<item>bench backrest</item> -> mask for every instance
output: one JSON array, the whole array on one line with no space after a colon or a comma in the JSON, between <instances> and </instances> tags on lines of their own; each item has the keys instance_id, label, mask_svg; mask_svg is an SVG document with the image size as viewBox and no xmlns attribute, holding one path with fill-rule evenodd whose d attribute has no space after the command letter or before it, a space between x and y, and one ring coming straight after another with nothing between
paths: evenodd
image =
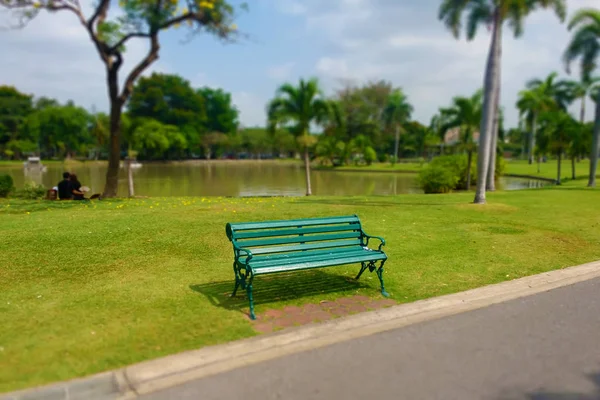
<instances>
[{"instance_id":1,"label":"bench backrest","mask_svg":"<svg viewBox=\"0 0 600 400\"><path fill-rule=\"evenodd\" d=\"M334 248L361 245L363 241L362 227L358 216L348 216L289 220L237 223L227 223L225 232L235 248L244 248L250 250L255 255L260 255L289 252Z\"/></svg>"}]
</instances>

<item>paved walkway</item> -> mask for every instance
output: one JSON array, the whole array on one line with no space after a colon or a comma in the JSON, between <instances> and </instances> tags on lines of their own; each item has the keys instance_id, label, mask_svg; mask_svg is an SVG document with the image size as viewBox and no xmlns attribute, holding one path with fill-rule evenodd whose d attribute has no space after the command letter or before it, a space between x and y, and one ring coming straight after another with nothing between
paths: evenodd
<instances>
[{"instance_id":1,"label":"paved walkway","mask_svg":"<svg viewBox=\"0 0 600 400\"><path fill-rule=\"evenodd\" d=\"M455 399L534 400L600 399L600 278L477 310L353 340L273 360L195 381L141 397L145 400L179 399L226 400L240 399L253 400L283 399L288 400L374 399L447 400Z\"/></svg>"}]
</instances>

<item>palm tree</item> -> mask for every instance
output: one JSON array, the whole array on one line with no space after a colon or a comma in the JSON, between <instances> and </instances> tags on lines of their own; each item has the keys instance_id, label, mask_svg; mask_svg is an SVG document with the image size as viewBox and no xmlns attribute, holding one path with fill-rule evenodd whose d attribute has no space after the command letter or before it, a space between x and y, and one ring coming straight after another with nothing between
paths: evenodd
<instances>
[{"instance_id":1,"label":"palm tree","mask_svg":"<svg viewBox=\"0 0 600 400\"><path fill-rule=\"evenodd\" d=\"M443 0L439 10L439 17L458 39L463 24L463 14L468 14L466 32L468 40L474 39L479 25L485 25L492 28L491 39L484 79L484 87L483 110L480 125L480 130L477 189L474 202L480 204L485 203L486 180L491 149L493 121L498 110L496 99L500 99L497 93L500 85L499 77L501 56L502 24L507 20L510 24L516 37L522 36L524 18L538 8L553 8L560 20L564 20L566 12L566 0Z\"/></svg>"},{"instance_id":2,"label":"palm tree","mask_svg":"<svg viewBox=\"0 0 600 400\"><path fill-rule=\"evenodd\" d=\"M586 105L587 97L591 95L592 91L596 88L600 87L600 75L595 77L584 77L579 81L570 81L569 83L571 94L573 101L578 99L581 101L580 112L580 123L585 123L586 109Z\"/></svg>"},{"instance_id":3,"label":"palm tree","mask_svg":"<svg viewBox=\"0 0 600 400\"><path fill-rule=\"evenodd\" d=\"M556 183L561 185L561 163L563 154L568 151L571 144L580 130L577 122L567 111L553 111L541 114L541 126L540 133L544 135L547 139L549 149L553 154L557 156L557 176Z\"/></svg>"},{"instance_id":4,"label":"palm tree","mask_svg":"<svg viewBox=\"0 0 600 400\"><path fill-rule=\"evenodd\" d=\"M571 19L568 26L569 31L576 29L564 54L563 58L567 67L567 71L570 71L570 64L577 59L580 59L580 69L581 77L583 81L591 79L592 72L598 67L598 62L600 58L600 9L580 9ZM596 183L596 174L600 137L600 95L592 97L595 101L595 121L590 159L590 168L588 186L595 187Z\"/></svg>"},{"instance_id":5,"label":"palm tree","mask_svg":"<svg viewBox=\"0 0 600 400\"><path fill-rule=\"evenodd\" d=\"M540 113L555 109L565 110L572 99L570 93L569 84L565 81L556 81L558 73L554 72L543 80L537 79L530 80L526 85L526 89L520 92L516 107L520 110L521 115L525 116L530 125L531 130L529 136L528 156L529 164L533 163L538 118Z\"/></svg>"},{"instance_id":6,"label":"palm tree","mask_svg":"<svg viewBox=\"0 0 600 400\"><path fill-rule=\"evenodd\" d=\"M306 196L312 195L310 176L310 167L309 150L311 146L315 144L316 140L309 132L311 124L322 124L329 119L331 108L330 103L323 97L317 78L313 78L308 80L301 79L298 86L296 87L288 83L282 85L276 92L276 96L268 105L268 114L269 126L272 128L279 124L287 125L291 124L291 131L296 134L298 143L304 152L304 159L306 178Z\"/></svg>"},{"instance_id":7,"label":"palm tree","mask_svg":"<svg viewBox=\"0 0 600 400\"><path fill-rule=\"evenodd\" d=\"M466 189L470 191L471 179L472 156L477 147L474 140L474 136L479 127L483 110L483 106L482 102L483 92L480 90L469 98L465 97L454 97L450 108L441 109L440 112L444 117L445 123L443 130L454 129L459 129L459 137L460 147L467 151L468 156L466 184Z\"/></svg>"},{"instance_id":8,"label":"palm tree","mask_svg":"<svg viewBox=\"0 0 600 400\"><path fill-rule=\"evenodd\" d=\"M396 163L398 159L398 154L400 133L403 124L405 124L410 118L413 111L413 106L408 102L407 95L399 88L394 90L389 97L388 102L383 112L383 118L386 126L394 130L395 135L394 156L392 161L392 165Z\"/></svg>"}]
</instances>

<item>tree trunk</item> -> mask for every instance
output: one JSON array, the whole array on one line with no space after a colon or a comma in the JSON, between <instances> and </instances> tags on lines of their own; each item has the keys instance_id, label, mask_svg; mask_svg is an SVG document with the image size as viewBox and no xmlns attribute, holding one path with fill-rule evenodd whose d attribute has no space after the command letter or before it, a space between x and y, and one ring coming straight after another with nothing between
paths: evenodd
<instances>
[{"instance_id":1,"label":"tree trunk","mask_svg":"<svg viewBox=\"0 0 600 400\"><path fill-rule=\"evenodd\" d=\"M132 160L129 156L128 159L127 165L128 173L128 189L129 197L134 197L134 189L133 174L131 164L132 164Z\"/></svg>"},{"instance_id":2,"label":"tree trunk","mask_svg":"<svg viewBox=\"0 0 600 400\"><path fill-rule=\"evenodd\" d=\"M536 132L537 128L537 113L534 113L532 123L532 128L529 139L529 162L530 166L533 163L534 159L535 137Z\"/></svg>"},{"instance_id":3,"label":"tree trunk","mask_svg":"<svg viewBox=\"0 0 600 400\"><path fill-rule=\"evenodd\" d=\"M581 124L583 124L585 123L586 99L586 95L585 93L582 97L581 103L580 116L580 120Z\"/></svg>"},{"instance_id":4,"label":"tree trunk","mask_svg":"<svg viewBox=\"0 0 600 400\"><path fill-rule=\"evenodd\" d=\"M595 187L596 183L596 174L598 159L599 144L600 134L600 98L596 99L595 116L595 121L593 134L592 147L590 159L590 172L588 184L589 187Z\"/></svg>"},{"instance_id":5,"label":"tree trunk","mask_svg":"<svg viewBox=\"0 0 600 400\"><path fill-rule=\"evenodd\" d=\"M577 179L576 178L576 163L575 156L572 156L571 159L572 177L573 180Z\"/></svg>"},{"instance_id":6,"label":"tree trunk","mask_svg":"<svg viewBox=\"0 0 600 400\"><path fill-rule=\"evenodd\" d=\"M399 126L396 126L395 133L395 137L394 154L394 158L392 164L395 165L395 164L398 160L399 142L399 138L400 134Z\"/></svg>"},{"instance_id":7,"label":"tree trunk","mask_svg":"<svg viewBox=\"0 0 600 400\"><path fill-rule=\"evenodd\" d=\"M466 189L467 191L470 190L471 184L471 174L472 156L472 152L470 149L468 152L467 177L466 178Z\"/></svg>"},{"instance_id":8,"label":"tree trunk","mask_svg":"<svg viewBox=\"0 0 600 400\"><path fill-rule=\"evenodd\" d=\"M487 173L489 162L490 148L494 113L497 108L495 102L499 83L497 77L501 56L502 23L498 10L495 10L493 32L486 69L484 83L484 91L483 112L480 130L478 156L478 172L476 193L474 203L479 204L485 204L486 200L485 194Z\"/></svg>"},{"instance_id":9,"label":"tree trunk","mask_svg":"<svg viewBox=\"0 0 600 400\"><path fill-rule=\"evenodd\" d=\"M501 76L500 78L501 71L501 67L499 64L498 71L498 87L496 97L496 106L492 132L492 138L490 152L490 157L487 177L486 188L487 191L495 191L495 184L496 162L497 153L499 128L500 108L500 96Z\"/></svg>"},{"instance_id":10,"label":"tree trunk","mask_svg":"<svg viewBox=\"0 0 600 400\"><path fill-rule=\"evenodd\" d=\"M559 151L558 154L557 174L557 185L560 185L561 183L561 167L562 155L562 151Z\"/></svg>"},{"instance_id":11,"label":"tree trunk","mask_svg":"<svg viewBox=\"0 0 600 400\"><path fill-rule=\"evenodd\" d=\"M120 159L120 146L122 104L118 98L110 98L110 136L108 166L106 177L106 182L103 194L103 197L116 197L118 189L118 179ZM109 81L110 84L114 83Z\"/></svg>"},{"instance_id":12,"label":"tree trunk","mask_svg":"<svg viewBox=\"0 0 600 400\"><path fill-rule=\"evenodd\" d=\"M305 175L306 173L306 196L308 196L312 195L311 183L310 176L310 166L309 151L308 146L305 146L304 153Z\"/></svg>"}]
</instances>

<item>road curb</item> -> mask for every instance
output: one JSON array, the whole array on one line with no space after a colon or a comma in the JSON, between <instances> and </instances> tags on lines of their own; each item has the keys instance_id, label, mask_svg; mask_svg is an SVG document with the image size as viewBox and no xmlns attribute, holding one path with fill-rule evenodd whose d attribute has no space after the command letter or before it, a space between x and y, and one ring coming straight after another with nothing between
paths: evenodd
<instances>
[{"instance_id":1,"label":"road curb","mask_svg":"<svg viewBox=\"0 0 600 400\"><path fill-rule=\"evenodd\" d=\"M99 400L110 399L126 400L197 379L268 360L418 323L444 317L543 292L595 278L600 276L600 260L578 266L548 272L452 294L400 305L380 310L358 314L318 324L309 325L276 333L181 353L132 365L118 370L29 390L6 394L0 400L51 399L95 399Z\"/></svg>"}]
</instances>

